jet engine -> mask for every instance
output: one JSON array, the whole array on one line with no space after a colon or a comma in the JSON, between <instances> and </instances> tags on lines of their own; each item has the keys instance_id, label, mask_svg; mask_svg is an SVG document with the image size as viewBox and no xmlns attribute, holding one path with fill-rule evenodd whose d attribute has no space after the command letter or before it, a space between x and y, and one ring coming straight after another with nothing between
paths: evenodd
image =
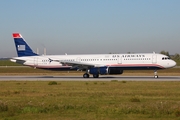
<instances>
[{"instance_id":1,"label":"jet engine","mask_svg":"<svg viewBox=\"0 0 180 120\"><path fill-rule=\"evenodd\" d=\"M90 74L99 74L103 75L110 74L122 74L123 72L124 71L120 68L116 67L101 67L97 68L90 68L89 71Z\"/></svg>"}]
</instances>

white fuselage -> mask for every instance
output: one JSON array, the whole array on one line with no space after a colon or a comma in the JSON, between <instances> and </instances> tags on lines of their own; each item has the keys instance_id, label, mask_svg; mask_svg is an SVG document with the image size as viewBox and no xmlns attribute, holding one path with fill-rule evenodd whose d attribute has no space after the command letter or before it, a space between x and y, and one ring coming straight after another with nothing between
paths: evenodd
<instances>
[{"instance_id":1,"label":"white fuselage","mask_svg":"<svg viewBox=\"0 0 180 120\"><path fill-rule=\"evenodd\" d=\"M96 67L101 67L105 66L110 67L119 67L123 69L161 69L174 67L176 64L176 62L175 62L165 55L152 53L146 53L148 54L142 53L138 53L140 54L102 54L82 55L55 55L37 56L17 57L11 59L11 61L23 64L24 65L30 66L38 68L57 68L61 69L66 68L70 68L73 66L66 65L59 62L57 61L65 61L82 63L82 65L87 64L92 64Z\"/></svg>"}]
</instances>

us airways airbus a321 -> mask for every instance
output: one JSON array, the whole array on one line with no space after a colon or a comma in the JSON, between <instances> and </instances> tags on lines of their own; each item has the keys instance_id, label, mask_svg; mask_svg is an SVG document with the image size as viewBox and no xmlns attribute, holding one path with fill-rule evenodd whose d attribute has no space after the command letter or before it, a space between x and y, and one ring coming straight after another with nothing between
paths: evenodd
<instances>
[{"instance_id":1,"label":"us airways airbus a321","mask_svg":"<svg viewBox=\"0 0 180 120\"><path fill-rule=\"evenodd\" d=\"M83 75L84 78L89 78L90 74L92 74L94 78L98 78L100 76L98 75L117 74L122 74L124 69L125 70L154 70L154 78L158 78L157 70L160 69L173 68L176 64L176 62L172 60L167 56L162 54L153 53L149 53L127 54L95 54L73 55L39 55L33 52L33 51L19 33L13 33L13 36L18 57L14 57L10 60L13 62L19 63L23 65L30 66L35 68L53 70L82 70L86 72Z\"/></svg>"}]
</instances>

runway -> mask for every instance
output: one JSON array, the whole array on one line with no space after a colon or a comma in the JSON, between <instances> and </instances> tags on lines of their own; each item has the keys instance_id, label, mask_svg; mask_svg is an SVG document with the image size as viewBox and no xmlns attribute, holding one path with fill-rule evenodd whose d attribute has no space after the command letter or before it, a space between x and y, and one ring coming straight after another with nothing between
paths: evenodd
<instances>
[{"instance_id":1,"label":"runway","mask_svg":"<svg viewBox=\"0 0 180 120\"><path fill-rule=\"evenodd\" d=\"M110 81L114 80L123 81L180 81L180 76L158 76L160 77L156 79L152 76L101 76L98 78L91 78L93 77L87 78L82 78L82 76L0 76L0 81Z\"/></svg>"}]
</instances>

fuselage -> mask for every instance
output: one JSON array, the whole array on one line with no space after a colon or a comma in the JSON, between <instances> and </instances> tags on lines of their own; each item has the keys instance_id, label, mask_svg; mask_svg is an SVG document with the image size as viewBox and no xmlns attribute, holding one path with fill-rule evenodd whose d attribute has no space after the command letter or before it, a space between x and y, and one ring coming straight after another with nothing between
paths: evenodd
<instances>
[{"instance_id":1,"label":"fuselage","mask_svg":"<svg viewBox=\"0 0 180 120\"><path fill-rule=\"evenodd\" d=\"M55 60L71 62L72 61L78 62L84 64L94 64L95 67L101 67L105 66L110 67L116 67L120 68L124 70L143 69L161 69L174 67L176 64L176 62L172 60L167 56L162 54L150 53L141 53L137 54L102 54L82 55L57 55L37 56L17 57L11 59L11 61L19 63L25 65L38 68L47 69L45 68L52 69L70 69L73 67L65 64L61 64L61 62L53 61Z\"/></svg>"}]
</instances>

